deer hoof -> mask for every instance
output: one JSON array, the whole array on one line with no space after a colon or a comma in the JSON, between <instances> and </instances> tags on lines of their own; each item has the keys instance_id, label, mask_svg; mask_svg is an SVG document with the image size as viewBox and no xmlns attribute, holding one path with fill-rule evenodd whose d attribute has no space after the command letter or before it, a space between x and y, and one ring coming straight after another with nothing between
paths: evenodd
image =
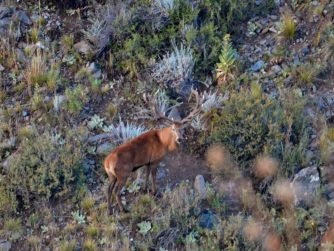
<instances>
[{"instance_id":1,"label":"deer hoof","mask_svg":"<svg viewBox=\"0 0 334 251\"><path fill-rule=\"evenodd\" d=\"M150 195L154 197L155 197L157 193L154 191L152 191L148 193L150 194Z\"/></svg>"},{"instance_id":2,"label":"deer hoof","mask_svg":"<svg viewBox=\"0 0 334 251\"><path fill-rule=\"evenodd\" d=\"M129 210L125 208L123 208L122 211L124 213L129 213Z\"/></svg>"}]
</instances>

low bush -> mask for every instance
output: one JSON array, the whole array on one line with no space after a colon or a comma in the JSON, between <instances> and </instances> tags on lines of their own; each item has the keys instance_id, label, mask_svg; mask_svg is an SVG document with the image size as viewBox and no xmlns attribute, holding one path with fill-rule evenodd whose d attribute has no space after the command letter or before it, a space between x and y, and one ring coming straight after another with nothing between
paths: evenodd
<instances>
[{"instance_id":1,"label":"low bush","mask_svg":"<svg viewBox=\"0 0 334 251\"><path fill-rule=\"evenodd\" d=\"M40 135L36 133L28 139L23 140L14 158L10 161L7 173L5 178L4 187L6 191L11 191L16 194L16 199L27 208L31 206L32 202L38 202L55 198L59 198L64 196L80 187L83 183L84 179L83 170L81 167L84 155L83 146L77 133L69 130L64 136L57 134L53 134L46 132ZM13 199L13 195L9 198Z\"/></svg>"},{"instance_id":2,"label":"low bush","mask_svg":"<svg viewBox=\"0 0 334 251\"><path fill-rule=\"evenodd\" d=\"M308 141L307 126L307 118L303 115L303 111L305 103L304 99L294 94L286 95L286 97L282 97L282 103L263 94L261 88L258 84L253 84L250 91L246 88L242 89L238 92L232 93L229 99L224 102L224 107L213 114L213 118L211 122L209 134L202 138L207 138L208 143L221 143L225 145L234 157L244 169L248 168L250 162L258 155L262 153L268 154L281 161L281 173L288 176L293 173L294 169L303 165L304 153Z\"/></svg>"},{"instance_id":3,"label":"low bush","mask_svg":"<svg viewBox=\"0 0 334 251\"><path fill-rule=\"evenodd\" d=\"M7 189L6 185L5 187L6 177L4 176L0 176L0 218L3 217L7 216L16 211L17 206L17 202L15 198L15 194L11 189Z\"/></svg>"}]
</instances>

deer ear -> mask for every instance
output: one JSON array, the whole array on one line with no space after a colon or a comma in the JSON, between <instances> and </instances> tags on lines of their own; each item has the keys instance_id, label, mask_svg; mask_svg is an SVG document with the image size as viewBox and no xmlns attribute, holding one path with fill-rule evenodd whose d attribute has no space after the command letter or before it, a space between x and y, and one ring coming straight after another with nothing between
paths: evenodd
<instances>
[{"instance_id":1,"label":"deer ear","mask_svg":"<svg viewBox=\"0 0 334 251\"><path fill-rule=\"evenodd\" d=\"M173 130L177 129L176 128L174 122L171 127L172 127Z\"/></svg>"}]
</instances>

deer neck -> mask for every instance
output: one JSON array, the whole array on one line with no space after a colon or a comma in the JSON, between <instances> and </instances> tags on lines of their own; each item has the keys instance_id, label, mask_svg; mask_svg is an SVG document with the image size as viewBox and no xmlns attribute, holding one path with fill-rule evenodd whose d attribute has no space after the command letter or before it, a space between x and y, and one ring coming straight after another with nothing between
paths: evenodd
<instances>
[{"instance_id":1,"label":"deer neck","mask_svg":"<svg viewBox=\"0 0 334 251\"><path fill-rule=\"evenodd\" d=\"M173 142L173 138L172 129L168 127L166 128L162 128L164 129L159 130L159 137L161 142L167 151L174 151L176 148L176 144L177 143Z\"/></svg>"}]
</instances>

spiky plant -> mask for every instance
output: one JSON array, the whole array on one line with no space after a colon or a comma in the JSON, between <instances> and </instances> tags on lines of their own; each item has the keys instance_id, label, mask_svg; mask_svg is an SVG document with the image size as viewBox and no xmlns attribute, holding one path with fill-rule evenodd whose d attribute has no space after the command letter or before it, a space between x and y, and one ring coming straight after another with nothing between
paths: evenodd
<instances>
[{"instance_id":1,"label":"spiky plant","mask_svg":"<svg viewBox=\"0 0 334 251\"><path fill-rule=\"evenodd\" d=\"M141 125L135 125L131 123L127 123L125 124L119 117L119 124L117 125L111 125L102 129L106 132L111 132L113 138L115 143L118 145L122 144L131 139L146 131L145 127Z\"/></svg>"},{"instance_id":2,"label":"spiky plant","mask_svg":"<svg viewBox=\"0 0 334 251\"><path fill-rule=\"evenodd\" d=\"M165 85L170 88L180 90L185 81L191 78L193 72L194 64L194 58L191 51L189 47L186 47L181 44L179 48L174 44L174 50L163 57L161 61L155 65L153 69L152 74L153 79L160 83Z\"/></svg>"},{"instance_id":3,"label":"spiky plant","mask_svg":"<svg viewBox=\"0 0 334 251\"><path fill-rule=\"evenodd\" d=\"M218 81L219 85L225 83L229 80L234 78L234 74L233 74L237 68L236 64L237 62L237 51L233 48L229 34L226 34L223 39L223 44L220 56L219 57L219 63L217 63L216 70L216 77Z\"/></svg>"}]
</instances>

